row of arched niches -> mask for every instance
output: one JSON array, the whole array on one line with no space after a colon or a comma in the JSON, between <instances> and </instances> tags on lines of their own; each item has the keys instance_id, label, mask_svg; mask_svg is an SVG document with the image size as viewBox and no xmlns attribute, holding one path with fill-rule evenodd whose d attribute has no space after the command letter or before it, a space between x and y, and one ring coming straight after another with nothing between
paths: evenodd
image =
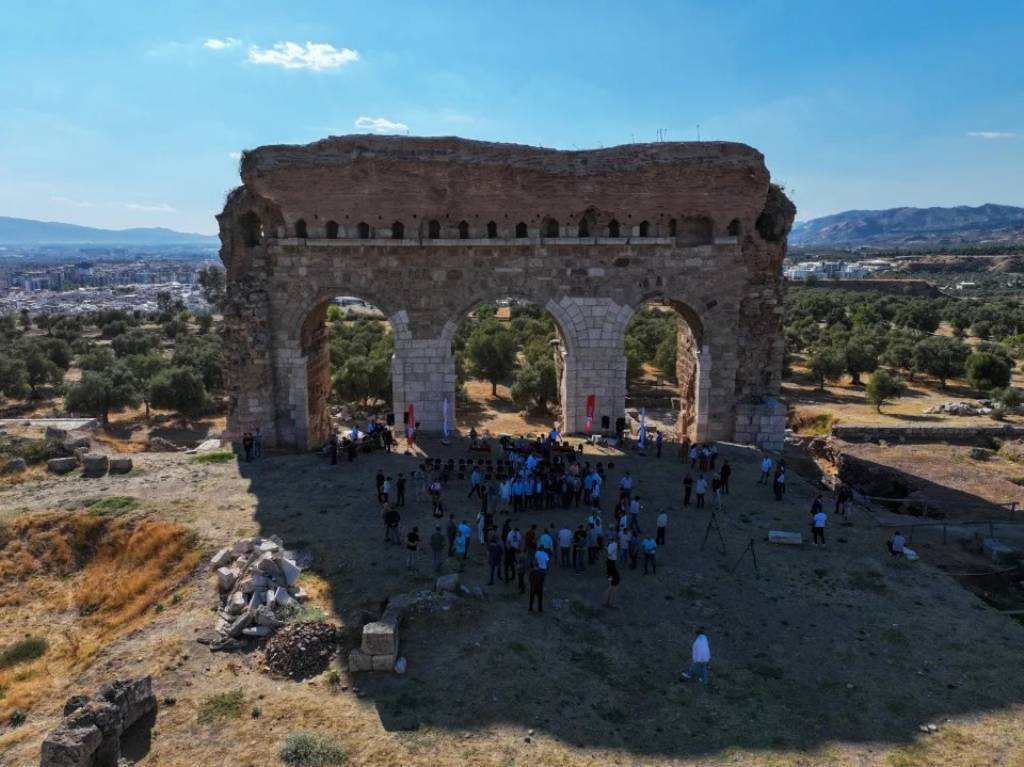
<instances>
[{"instance_id":1,"label":"row of arched niches","mask_svg":"<svg viewBox=\"0 0 1024 767\"><path fill-rule=\"evenodd\" d=\"M709 217L683 217L654 222L643 220L635 224L612 218L599 222L594 218L584 216L572 224L562 224L554 217L542 217L538 226L530 227L526 222L502 223L492 220L482 224L472 224L465 220L452 224L436 219L423 220L408 227L401 219L384 226L380 221L375 225L365 221L352 223L329 220L321 226L312 225L299 218L282 236L300 239L357 240L471 240L476 239L509 240L536 238L553 239L566 238L585 239L602 238L635 240L653 238L670 238L682 244L696 245L713 243L716 236L715 222ZM251 246L261 243L265 233L257 213L250 211L241 217L240 222L247 244ZM742 229L740 219L733 219L718 235L724 237L740 237Z\"/></svg>"}]
</instances>

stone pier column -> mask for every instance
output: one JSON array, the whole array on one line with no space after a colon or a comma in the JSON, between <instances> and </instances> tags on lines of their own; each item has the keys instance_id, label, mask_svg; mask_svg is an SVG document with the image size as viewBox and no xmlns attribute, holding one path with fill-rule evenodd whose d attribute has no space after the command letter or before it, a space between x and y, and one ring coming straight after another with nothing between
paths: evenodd
<instances>
[{"instance_id":1,"label":"stone pier column","mask_svg":"<svg viewBox=\"0 0 1024 767\"><path fill-rule=\"evenodd\" d=\"M446 397L449 403L449 429L455 430L455 398L456 378L452 342L457 326L449 320L438 337L414 338L407 314L403 309L390 317L395 337L395 351L392 361L392 385L396 435L404 436L403 416L410 403L414 405L416 421L420 422L420 430L424 432L440 433L443 425L443 402Z\"/></svg>"},{"instance_id":2,"label":"stone pier column","mask_svg":"<svg viewBox=\"0 0 1024 767\"><path fill-rule=\"evenodd\" d=\"M564 367L560 393L563 416L563 430L567 433L583 433L586 425L586 402L589 395L595 395L596 403L592 433L610 433L614 431L616 420L624 415L626 391L626 360L623 349L625 328L632 314L632 309L606 298L564 297L557 302L549 301L546 307L558 322L565 342ZM603 418L607 418L607 427L602 427Z\"/></svg>"}]
</instances>

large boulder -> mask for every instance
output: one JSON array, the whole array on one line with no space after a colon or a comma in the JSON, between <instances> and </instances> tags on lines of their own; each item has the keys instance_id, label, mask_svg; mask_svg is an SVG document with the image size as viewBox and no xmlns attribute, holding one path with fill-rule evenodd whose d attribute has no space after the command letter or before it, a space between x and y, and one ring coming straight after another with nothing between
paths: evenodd
<instances>
[{"instance_id":1,"label":"large boulder","mask_svg":"<svg viewBox=\"0 0 1024 767\"><path fill-rule=\"evenodd\" d=\"M131 458L127 456L116 456L109 459L109 474L125 474L130 472L133 467L133 462Z\"/></svg>"},{"instance_id":2,"label":"large boulder","mask_svg":"<svg viewBox=\"0 0 1024 767\"><path fill-rule=\"evenodd\" d=\"M64 450L67 454L73 454L84 447L88 451L91 447L91 439L87 436L77 436L65 440L62 445Z\"/></svg>"},{"instance_id":3,"label":"large boulder","mask_svg":"<svg viewBox=\"0 0 1024 767\"><path fill-rule=\"evenodd\" d=\"M148 448L150 452L178 452L183 448L181 448L170 441L161 437L152 437L149 439Z\"/></svg>"},{"instance_id":4,"label":"large boulder","mask_svg":"<svg viewBox=\"0 0 1024 767\"><path fill-rule=\"evenodd\" d=\"M3 464L2 468L0 468L0 475L20 474L27 470L27 463L24 458L14 458Z\"/></svg>"},{"instance_id":5,"label":"large boulder","mask_svg":"<svg viewBox=\"0 0 1024 767\"><path fill-rule=\"evenodd\" d=\"M46 426L45 437L45 441L62 442L67 438L67 430L52 426Z\"/></svg>"},{"instance_id":6,"label":"large boulder","mask_svg":"<svg viewBox=\"0 0 1024 767\"><path fill-rule=\"evenodd\" d=\"M101 477L106 475L109 467L109 460L106 455L95 453L88 453L82 456L83 476L90 477Z\"/></svg>"},{"instance_id":7,"label":"large boulder","mask_svg":"<svg viewBox=\"0 0 1024 767\"><path fill-rule=\"evenodd\" d=\"M61 475L66 474L72 471L78 466L79 462L77 457L71 456L72 457L55 458L47 461L47 468L50 473Z\"/></svg>"}]
</instances>

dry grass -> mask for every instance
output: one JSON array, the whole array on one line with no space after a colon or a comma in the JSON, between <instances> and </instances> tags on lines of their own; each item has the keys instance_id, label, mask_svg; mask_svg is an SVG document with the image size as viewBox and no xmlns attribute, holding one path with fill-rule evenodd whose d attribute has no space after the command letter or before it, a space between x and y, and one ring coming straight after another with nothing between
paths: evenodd
<instances>
[{"instance_id":1,"label":"dry grass","mask_svg":"<svg viewBox=\"0 0 1024 767\"><path fill-rule=\"evenodd\" d=\"M111 518L85 513L56 513L15 518L0 529L0 606L7 620L0 624L0 647L22 640L30 633L47 637L49 652L0 671L0 719L17 709L27 710L41 698L66 684L70 677L88 666L95 654L110 642L144 624L154 613L152 608L171 593L194 569L200 557L193 534L170 522L126 517Z\"/></svg>"}]
</instances>

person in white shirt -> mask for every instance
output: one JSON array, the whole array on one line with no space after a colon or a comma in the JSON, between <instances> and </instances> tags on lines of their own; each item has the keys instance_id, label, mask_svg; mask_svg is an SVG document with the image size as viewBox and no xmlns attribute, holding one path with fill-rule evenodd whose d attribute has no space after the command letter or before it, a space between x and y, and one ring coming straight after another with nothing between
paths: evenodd
<instances>
[{"instance_id":1,"label":"person in white shirt","mask_svg":"<svg viewBox=\"0 0 1024 767\"><path fill-rule=\"evenodd\" d=\"M812 528L812 539L815 546L819 545L819 540L821 546L825 546L825 528L827 519L827 515L823 510L819 510L813 515Z\"/></svg>"},{"instance_id":2,"label":"person in white shirt","mask_svg":"<svg viewBox=\"0 0 1024 767\"><path fill-rule=\"evenodd\" d=\"M898 557L904 556L905 544L905 537L897 530L889 542L888 547L889 550L892 555Z\"/></svg>"},{"instance_id":3,"label":"person in white shirt","mask_svg":"<svg viewBox=\"0 0 1024 767\"><path fill-rule=\"evenodd\" d=\"M620 581L620 577L618 567L618 555L619 549L618 544L613 538L609 543L606 550L606 571L608 583L608 587L605 594L604 605L608 607L616 607L615 602L615 598Z\"/></svg>"},{"instance_id":4,"label":"person in white shirt","mask_svg":"<svg viewBox=\"0 0 1024 767\"><path fill-rule=\"evenodd\" d=\"M629 525L632 530L639 533L640 529L639 520L639 515L641 511L641 505L640 496L638 495L630 500L628 516L629 514Z\"/></svg>"},{"instance_id":5,"label":"person in white shirt","mask_svg":"<svg viewBox=\"0 0 1024 767\"><path fill-rule=\"evenodd\" d=\"M705 504L704 499L707 487L707 482L703 475L699 475L697 480L696 480L694 488L696 496L696 508L703 508Z\"/></svg>"},{"instance_id":6,"label":"person in white shirt","mask_svg":"<svg viewBox=\"0 0 1024 767\"><path fill-rule=\"evenodd\" d=\"M665 545L667 522L668 524L668 516L666 512L662 511L656 518L656 545Z\"/></svg>"},{"instance_id":7,"label":"person in white shirt","mask_svg":"<svg viewBox=\"0 0 1024 767\"><path fill-rule=\"evenodd\" d=\"M689 671L681 674L682 681L687 681L696 675L700 683L708 684L708 668L711 658L710 648L708 639L703 629L698 629L692 645L691 664Z\"/></svg>"},{"instance_id":8,"label":"person in white shirt","mask_svg":"<svg viewBox=\"0 0 1024 767\"><path fill-rule=\"evenodd\" d=\"M768 484L773 464L772 459L766 455L761 462L761 477L758 484Z\"/></svg>"},{"instance_id":9,"label":"person in white shirt","mask_svg":"<svg viewBox=\"0 0 1024 767\"><path fill-rule=\"evenodd\" d=\"M629 498L631 494L633 486L633 479L629 471L627 471L620 481L620 497Z\"/></svg>"}]
</instances>

